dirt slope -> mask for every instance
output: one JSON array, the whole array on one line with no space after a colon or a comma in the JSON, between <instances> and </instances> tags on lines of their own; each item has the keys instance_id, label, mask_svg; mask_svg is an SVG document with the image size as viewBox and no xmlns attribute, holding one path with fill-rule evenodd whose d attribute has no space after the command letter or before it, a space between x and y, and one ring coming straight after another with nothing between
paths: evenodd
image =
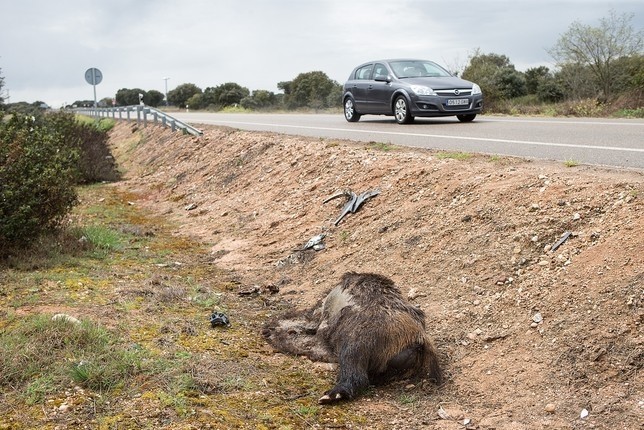
<instances>
[{"instance_id":1,"label":"dirt slope","mask_svg":"<svg viewBox=\"0 0 644 430\"><path fill-rule=\"evenodd\" d=\"M413 149L394 148L384 144L315 139L208 127L199 139L151 127L138 130L131 125L119 124L112 133L113 152L128 177L116 185L138 195L140 203L179 222L181 228L176 234L193 236L211 245L216 264L232 271L244 287L280 285L279 299L300 307L310 305L346 271L374 271L391 277L428 315L428 330L437 345L449 379L438 391L430 388L405 411L376 399L358 399L356 405L371 414L374 425L392 428L639 428L644 420L643 348L644 222L644 175L639 172L480 156L463 157ZM341 198L322 203L342 189L358 193L377 189L381 194L366 201L359 210L334 225L347 199ZM324 251L298 251L312 236L326 232ZM572 234L555 252L549 249L567 232ZM439 406L450 414L451 419L438 419Z\"/></svg>"}]
</instances>

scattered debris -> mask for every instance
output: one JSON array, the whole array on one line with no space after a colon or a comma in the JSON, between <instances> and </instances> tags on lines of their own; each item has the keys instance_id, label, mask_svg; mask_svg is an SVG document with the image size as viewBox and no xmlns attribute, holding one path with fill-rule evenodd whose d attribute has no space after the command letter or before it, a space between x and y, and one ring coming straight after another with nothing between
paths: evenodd
<instances>
[{"instance_id":1,"label":"scattered debris","mask_svg":"<svg viewBox=\"0 0 644 430\"><path fill-rule=\"evenodd\" d=\"M240 296L245 296L258 295L268 293L272 295L278 293L280 290L279 286L272 284L264 286L255 285L251 287L246 288L242 287L238 290L237 294Z\"/></svg>"},{"instance_id":2,"label":"scattered debris","mask_svg":"<svg viewBox=\"0 0 644 430\"><path fill-rule=\"evenodd\" d=\"M213 312L210 317L210 322L212 327L214 328L218 326L232 327L231 326L228 316L221 312Z\"/></svg>"},{"instance_id":3,"label":"scattered debris","mask_svg":"<svg viewBox=\"0 0 644 430\"><path fill-rule=\"evenodd\" d=\"M324 233L311 237L309 240L300 250L302 251L313 248L316 252L317 251L324 249L325 249L325 245L322 243L327 234Z\"/></svg>"},{"instance_id":4,"label":"scattered debris","mask_svg":"<svg viewBox=\"0 0 644 430\"><path fill-rule=\"evenodd\" d=\"M198 204L194 203L192 203L188 205L184 208L187 211L193 210L197 208L198 206Z\"/></svg>"},{"instance_id":5,"label":"scattered debris","mask_svg":"<svg viewBox=\"0 0 644 430\"><path fill-rule=\"evenodd\" d=\"M237 294L241 296L246 296L250 295L259 294L260 290L260 288L257 284L253 286L248 288L243 288L243 287L239 289Z\"/></svg>"},{"instance_id":6,"label":"scattered debris","mask_svg":"<svg viewBox=\"0 0 644 430\"><path fill-rule=\"evenodd\" d=\"M552 250L553 252L565 242L572 234L572 232L568 231L566 231L559 240L559 241L554 244L551 248L551 252Z\"/></svg>"},{"instance_id":7,"label":"scattered debris","mask_svg":"<svg viewBox=\"0 0 644 430\"><path fill-rule=\"evenodd\" d=\"M441 419L446 420L451 420L452 418L446 410L441 406L440 406L438 411L438 415Z\"/></svg>"},{"instance_id":8,"label":"scattered debris","mask_svg":"<svg viewBox=\"0 0 644 430\"><path fill-rule=\"evenodd\" d=\"M336 220L333 225L337 226L340 222L347 214L351 213L355 213L361 206L365 201L380 194L380 191L376 189L372 191L366 191L358 195L353 192L349 190L342 191L326 199L323 203L326 203L336 198L344 196L348 198L348 200L343 209L340 216Z\"/></svg>"}]
</instances>

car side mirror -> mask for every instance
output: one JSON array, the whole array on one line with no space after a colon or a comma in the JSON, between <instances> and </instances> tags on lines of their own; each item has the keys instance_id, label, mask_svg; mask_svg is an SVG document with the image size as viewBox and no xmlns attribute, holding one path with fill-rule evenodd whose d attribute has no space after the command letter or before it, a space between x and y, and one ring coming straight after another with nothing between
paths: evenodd
<instances>
[{"instance_id":1,"label":"car side mirror","mask_svg":"<svg viewBox=\"0 0 644 430\"><path fill-rule=\"evenodd\" d=\"M389 75L376 75L374 78L375 81L382 82L386 82L388 83L392 81L392 77Z\"/></svg>"}]
</instances>

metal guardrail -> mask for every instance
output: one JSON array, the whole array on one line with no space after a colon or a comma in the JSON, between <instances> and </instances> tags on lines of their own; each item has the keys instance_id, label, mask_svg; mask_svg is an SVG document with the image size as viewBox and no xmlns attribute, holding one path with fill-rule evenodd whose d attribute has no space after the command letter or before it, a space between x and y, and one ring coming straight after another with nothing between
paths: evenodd
<instances>
[{"instance_id":1,"label":"metal guardrail","mask_svg":"<svg viewBox=\"0 0 644 430\"><path fill-rule=\"evenodd\" d=\"M151 121L155 124L159 124L163 126L170 127L174 132L178 129L191 134L199 136L203 134L202 131L194 127L175 118L170 115L155 108L139 105L130 106L107 108L78 108L74 111L95 118L110 118L131 121L137 120L137 124L143 123L143 127L147 127L148 122ZM136 118L133 118L131 113L136 112Z\"/></svg>"}]
</instances>

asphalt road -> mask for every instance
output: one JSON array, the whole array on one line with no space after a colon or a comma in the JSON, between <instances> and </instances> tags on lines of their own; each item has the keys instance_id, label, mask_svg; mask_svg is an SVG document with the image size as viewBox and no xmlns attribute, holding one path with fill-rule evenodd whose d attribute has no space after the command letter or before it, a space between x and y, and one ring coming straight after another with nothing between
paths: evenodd
<instances>
[{"instance_id":1,"label":"asphalt road","mask_svg":"<svg viewBox=\"0 0 644 430\"><path fill-rule=\"evenodd\" d=\"M602 119L533 118L479 116L473 123L461 123L455 118L417 118L413 124L399 126L391 117L377 116L366 116L356 123L347 123L341 114L334 115L320 114L228 114L192 112L176 112L171 115L198 128L200 124L223 125L246 130L256 130L308 136L378 142L433 149L491 154L564 161L644 170L644 120Z\"/></svg>"}]
</instances>

